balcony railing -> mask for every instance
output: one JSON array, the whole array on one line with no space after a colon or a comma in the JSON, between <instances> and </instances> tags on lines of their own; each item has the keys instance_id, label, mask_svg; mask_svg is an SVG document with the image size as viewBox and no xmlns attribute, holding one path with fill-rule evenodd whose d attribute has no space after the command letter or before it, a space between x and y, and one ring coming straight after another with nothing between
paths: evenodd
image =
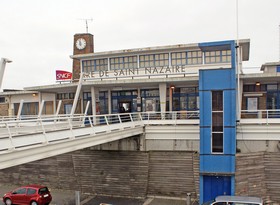
<instances>
[{"instance_id":1,"label":"balcony railing","mask_svg":"<svg viewBox=\"0 0 280 205\"><path fill-rule=\"evenodd\" d=\"M268 124L273 123L280 123L280 110L242 110L241 113L241 123L250 123L254 124L255 123L257 124L264 123Z\"/></svg>"}]
</instances>

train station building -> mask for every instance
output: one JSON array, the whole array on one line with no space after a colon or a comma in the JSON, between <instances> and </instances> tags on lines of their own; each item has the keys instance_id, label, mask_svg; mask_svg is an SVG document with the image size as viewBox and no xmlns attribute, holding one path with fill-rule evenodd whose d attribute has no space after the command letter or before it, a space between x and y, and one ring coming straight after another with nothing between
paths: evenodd
<instances>
[{"instance_id":1,"label":"train station building","mask_svg":"<svg viewBox=\"0 0 280 205\"><path fill-rule=\"evenodd\" d=\"M7 91L0 93L1 116L11 116L67 114L105 115L110 114L144 112L152 114L174 114L174 125L162 125L146 126L144 134L137 139L135 144L128 140L109 144L100 145L92 150L108 150L148 152L165 152L162 156L173 161L175 168L184 170L187 166L192 167L191 176L197 179L189 185L182 185L179 194L157 190L145 193L153 195L172 195L180 197L187 192L195 193L201 202L207 201L218 195L254 194L263 197L263 187L269 186L271 190L280 190L276 187L264 184L260 186L254 182L250 188L249 178L245 182L243 174L252 175L240 171L254 153L279 153L280 149L279 109L280 105L280 62L265 63L260 67L260 72L252 73L243 73L242 62L249 61L250 47L250 39L230 40L129 49L101 52L94 52L94 35L87 33L73 35L73 58L72 78L67 80L60 80L57 84L43 86L35 85L20 91ZM197 172L193 171L195 166L192 161L185 165L179 164L184 158L183 152L197 154ZM186 124L178 126L175 122L178 118L187 120Z\"/></svg>"}]
</instances>

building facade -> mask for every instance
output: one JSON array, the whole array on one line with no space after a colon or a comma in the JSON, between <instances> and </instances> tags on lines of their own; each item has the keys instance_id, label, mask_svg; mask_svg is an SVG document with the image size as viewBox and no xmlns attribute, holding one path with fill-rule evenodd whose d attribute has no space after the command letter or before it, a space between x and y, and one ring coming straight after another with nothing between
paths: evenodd
<instances>
[{"instance_id":1,"label":"building facade","mask_svg":"<svg viewBox=\"0 0 280 205\"><path fill-rule=\"evenodd\" d=\"M250 41L248 39L200 43L174 45L103 52L94 52L93 34L75 34L73 45L73 70L72 68L73 78L71 82L45 86L33 86L20 91L3 92L0 96L1 101L0 105L2 115L17 116L28 115L85 113L89 115L140 112L158 113L175 112L179 113L180 117L190 119L191 123L184 126L171 127L161 126L147 127L145 135L142 139L144 146L138 149L142 151L164 150L173 151L191 151L199 153L199 177L200 181L199 190L200 203L219 195L227 194L232 195L237 194L235 189L236 157L236 152L247 153L253 151L263 151L280 152L279 133L277 122L280 104L280 63L269 63L262 65L261 72L252 74L243 74L242 69L242 62L249 60ZM80 86L80 90L76 89Z\"/></svg>"}]
</instances>

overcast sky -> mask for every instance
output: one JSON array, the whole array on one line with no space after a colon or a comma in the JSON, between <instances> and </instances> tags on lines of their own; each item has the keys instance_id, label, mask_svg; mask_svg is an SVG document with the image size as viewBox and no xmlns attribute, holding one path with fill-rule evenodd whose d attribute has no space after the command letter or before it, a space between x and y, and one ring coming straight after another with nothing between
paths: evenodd
<instances>
[{"instance_id":1,"label":"overcast sky","mask_svg":"<svg viewBox=\"0 0 280 205\"><path fill-rule=\"evenodd\" d=\"M55 84L55 70L61 70L72 71L72 61L69 56L73 54L73 34L86 32L85 22L78 19L94 19L89 24L89 32L94 34L95 52L166 45L195 43L237 39L237 23L236 0L78 0L0 0L0 7L0 58L5 57L14 61L6 65L2 89L21 89L25 87ZM274 62L279 61L279 48L280 0L238 0L238 35L240 39L250 39L250 61L243 63L244 67L258 67L267 62Z\"/></svg>"}]
</instances>

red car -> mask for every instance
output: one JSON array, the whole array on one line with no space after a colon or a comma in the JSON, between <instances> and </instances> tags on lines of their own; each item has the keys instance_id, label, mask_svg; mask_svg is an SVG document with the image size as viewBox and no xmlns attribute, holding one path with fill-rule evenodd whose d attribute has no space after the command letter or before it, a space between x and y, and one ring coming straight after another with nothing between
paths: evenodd
<instances>
[{"instance_id":1,"label":"red car","mask_svg":"<svg viewBox=\"0 0 280 205\"><path fill-rule=\"evenodd\" d=\"M51 203L52 197L47 187L38 185L27 185L29 186L24 186L16 189L13 191L6 193L3 197L3 202L7 205L17 204L18 205L47 205Z\"/></svg>"}]
</instances>

